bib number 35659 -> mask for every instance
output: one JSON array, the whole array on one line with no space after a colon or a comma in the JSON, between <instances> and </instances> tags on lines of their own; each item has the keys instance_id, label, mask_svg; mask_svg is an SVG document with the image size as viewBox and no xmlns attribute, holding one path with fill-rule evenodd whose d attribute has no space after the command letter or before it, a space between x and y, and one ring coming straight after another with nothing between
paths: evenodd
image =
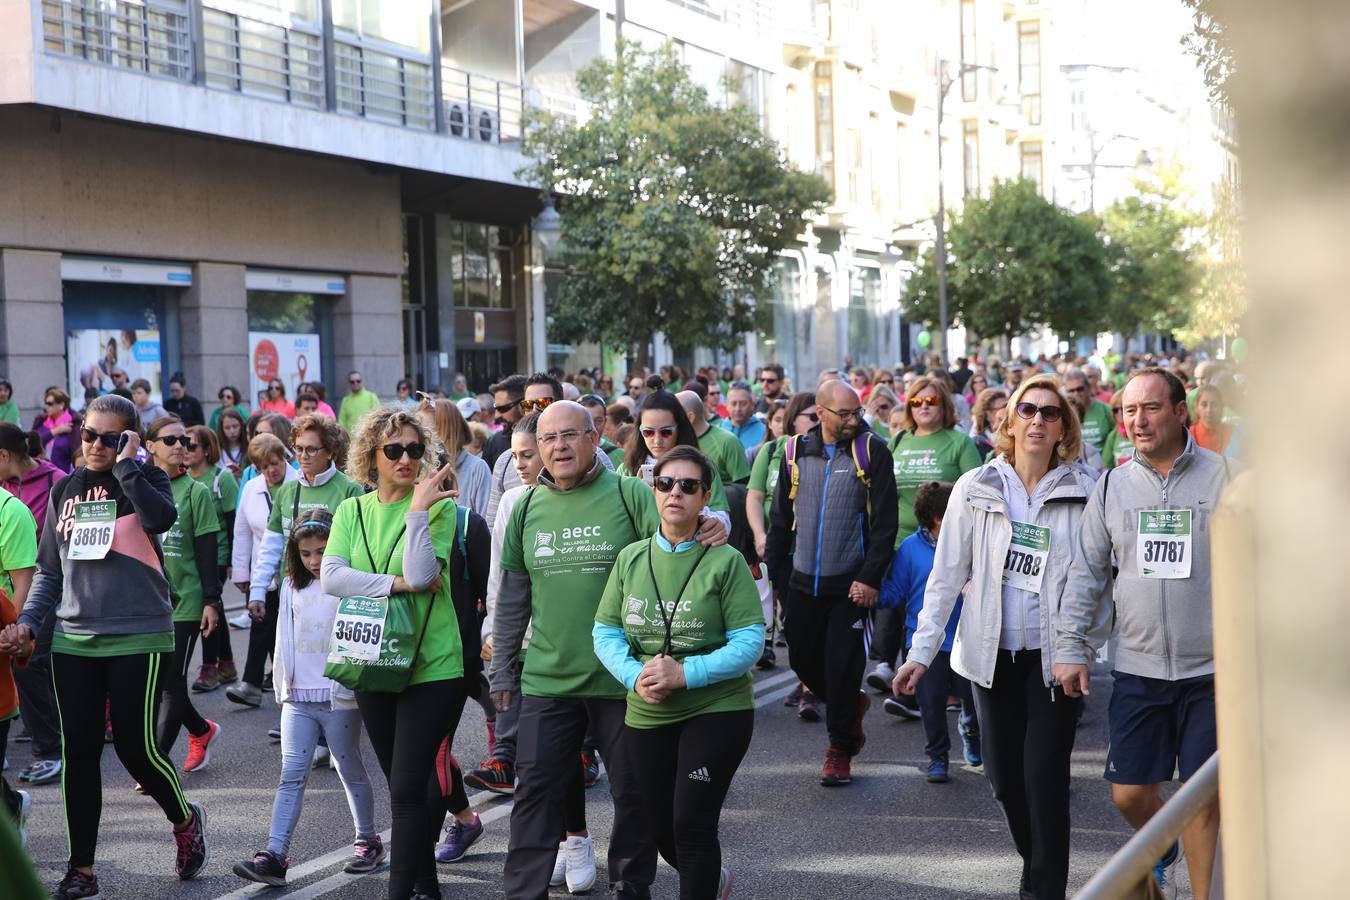
<instances>
[{"instance_id":1,"label":"bib number 35659","mask_svg":"<svg viewBox=\"0 0 1350 900\"><path fill-rule=\"evenodd\" d=\"M1142 577L1160 579L1182 579L1190 577L1192 558L1192 510L1178 509L1174 510L1140 510L1136 554L1139 573Z\"/></svg>"},{"instance_id":2,"label":"bib number 35659","mask_svg":"<svg viewBox=\"0 0 1350 900\"><path fill-rule=\"evenodd\" d=\"M329 657L330 661L340 660L373 662L379 659L388 608L388 598L349 597L340 599L334 622L333 633Z\"/></svg>"},{"instance_id":3,"label":"bib number 35659","mask_svg":"<svg viewBox=\"0 0 1350 900\"><path fill-rule=\"evenodd\" d=\"M112 547L116 521L116 501L82 501L74 506L74 525L70 536L67 554L70 560L103 560Z\"/></svg>"}]
</instances>

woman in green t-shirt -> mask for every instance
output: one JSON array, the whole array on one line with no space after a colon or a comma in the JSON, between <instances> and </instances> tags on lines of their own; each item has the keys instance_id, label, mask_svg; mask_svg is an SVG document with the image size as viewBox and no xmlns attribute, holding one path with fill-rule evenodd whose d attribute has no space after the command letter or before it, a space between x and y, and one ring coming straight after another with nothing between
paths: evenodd
<instances>
[{"instance_id":1,"label":"woman in green t-shirt","mask_svg":"<svg viewBox=\"0 0 1350 900\"><path fill-rule=\"evenodd\" d=\"M193 442L186 456L186 462L190 476L206 488L211 495L222 530L218 539L217 572L223 586L228 580L235 516L239 493L238 483L231 471L218 465L221 456L218 439L214 431L202 424L188 429ZM193 692L209 692L224 684L232 684L238 677L228 628L220 627L202 641L202 659L198 677L191 687Z\"/></svg>"},{"instance_id":2,"label":"woman in green t-shirt","mask_svg":"<svg viewBox=\"0 0 1350 900\"><path fill-rule=\"evenodd\" d=\"M413 622L425 623L408 683L401 692L356 691L358 707L389 788L394 852L390 866L389 897L401 900L417 895L440 896L433 848L445 810L438 792L428 793L439 745L449 736L451 744L466 698L464 652L447 574L441 569L454 548L456 527L454 492L443 488L452 466L434 467L444 449L414 411L383 406L366 414L357 425L347 465L348 476L357 484L376 484L376 491L345 499L337 508L322 564L321 577L323 592L339 597L390 597L392 602L411 604Z\"/></svg>"},{"instance_id":3,"label":"woman in green t-shirt","mask_svg":"<svg viewBox=\"0 0 1350 900\"><path fill-rule=\"evenodd\" d=\"M731 876L721 863L718 821L728 788L752 738L754 711L753 684L748 671L758 657L764 623L757 591L740 554L729 546L703 548L694 540L713 479L713 466L696 448L676 446L657 460L653 476L661 522L658 534L620 551L598 608L592 637L598 659L628 690L625 723L635 750L636 779L658 851L680 873L680 897L723 897Z\"/></svg>"},{"instance_id":4,"label":"woman in green t-shirt","mask_svg":"<svg viewBox=\"0 0 1350 900\"><path fill-rule=\"evenodd\" d=\"M178 514L176 522L160 539L173 604L174 652L162 686L166 702L158 734L159 750L167 757L182 727L189 731L189 751L183 770L190 773L206 767L209 761L209 745L220 732L220 725L203 718L193 705L186 678L199 635L210 640L222 618L220 581L217 570L220 524L210 491L192 478L185 465L189 449L196 446L180 418L171 415L159 418L147 429L147 446L153 463L169 477Z\"/></svg>"}]
</instances>

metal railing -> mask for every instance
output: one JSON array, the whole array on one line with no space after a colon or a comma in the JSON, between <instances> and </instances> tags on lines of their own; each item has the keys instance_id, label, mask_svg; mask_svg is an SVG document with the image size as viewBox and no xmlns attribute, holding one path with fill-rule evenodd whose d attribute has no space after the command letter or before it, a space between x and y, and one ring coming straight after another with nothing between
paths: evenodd
<instances>
[{"instance_id":1,"label":"metal railing","mask_svg":"<svg viewBox=\"0 0 1350 900\"><path fill-rule=\"evenodd\" d=\"M324 101L322 45L319 35L209 7L203 7L203 52L206 82L209 86L250 95L266 97L313 108L321 107Z\"/></svg>"},{"instance_id":2,"label":"metal railing","mask_svg":"<svg viewBox=\"0 0 1350 900\"><path fill-rule=\"evenodd\" d=\"M1152 883L1154 865L1179 838L1184 829L1207 806L1217 799L1219 788L1219 755L1217 750L1194 776L1117 852L1075 896L1075 900L1116 900L1123 897L1141 896L1140 889ZM1210 893L1213 898L1222 898L1220 880L1216 878L1216 892Z\"/></svg>"},{"instance_id":3,"label":"metal railing","mask_svg":"<svg viewBox=\"0 0 1350 900\"><path fill-rule=\"evenodd\" d=\"M369 46L338 39L334 43L335 76L337 109L367 118L424 130L432 130L435 126L434 90L431 64L426 60L375 49Z\"/></svg>"},{"instance_id":4,"label":"metal railing","mask_svg":"<svg viewBox=\"0 0 1350 900\"><path fill-rule=\"evenodd\" d=\"M142 0L42 0L43 46L48 52L178 80L191 81L193 76L190 24L185 4L151 4Z\"/></svg>"},{"instance_id":5,"label":"metal railing","mask_svg":"<svg viewBox=\"0 0 1350 900\"><path fill-rule=\"evenodd\" d=\"M502 81L442 65L441 89L446 131L450 136L470 140L494 143L515 143L523 139L525 91L521 85Z\"/></svg>"}]
</instances>

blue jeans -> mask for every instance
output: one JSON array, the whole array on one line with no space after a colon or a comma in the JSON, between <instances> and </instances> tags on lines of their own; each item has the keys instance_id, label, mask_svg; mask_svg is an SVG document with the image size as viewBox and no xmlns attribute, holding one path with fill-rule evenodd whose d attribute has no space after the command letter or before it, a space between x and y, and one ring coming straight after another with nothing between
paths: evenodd
<instances>
[{"instance_id":1,"label":"blue jeans","mask_svg":"<svg viewBox=\"0 0 1350 900\"><path fill-rule=\"evenodd\" d=\"M917 700L926 737L925 753L931 758L948 755L951 746L946 709L948 696L953 695L961 698L962 710L959 716L961 730L978 734L979 728L976 719L970 683L964 678L952 672L950 664L951 653L947 651L938 651L916 690Z\"/></svg>"},{"instance_id":2,"label":"blue jeans","mask_svg":"<svg viewBox=\"0 0 1350 900\"><path fill-rule=\"evenodd\" d=\"M284 858L301 812L304 789L311 771L313 756L321 735L326 738L333 762L343 783L358 839L374 839L378 833L374 821L373 791L360 753L361 717L357 709L333 709L328 702L284 702L282 706L281 721L282 771L273 810L268 850Z\"/></svg>"}]
</instances>

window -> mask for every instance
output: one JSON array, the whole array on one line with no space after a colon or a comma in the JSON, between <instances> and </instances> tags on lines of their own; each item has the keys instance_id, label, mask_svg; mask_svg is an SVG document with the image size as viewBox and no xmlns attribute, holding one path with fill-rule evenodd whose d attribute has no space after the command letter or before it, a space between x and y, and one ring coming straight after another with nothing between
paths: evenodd
<instances>
[{"instance_id":1,"label":"window","mask_svg":"<svg viewBox=\"0 0 1350 900\"><path fill-rule=\"evenodd\" d=\"M979 163L979 145L978 122L974 120L962 120L963 177L963 190L965 196L978 195L980 188Z\"/></svg>"},{"instance_id":2,"label":"window","mask_svg":"<svg viewBox=\"0 0 1350 900\"><path fill-rule=\"evenodd\" d=\"M1077 132L1086 132L1090 130L1087 101L1087 90L1082 87L1074 87L1070 93L1070 130Z\"/></svg>"},{"instance_id":3,"label":"window","mask_svg":"<svg viewBox=\"0 0 1350 900\"><path fill-rule=\"evenodd\" d=\"M827 62L818 62L815 67L816 171L830 184L832 195L834 190L833 104L832 77L832 65Z\"/></svg>"},{"instance_id":4,"label":"window","mask_svg":"<svg viewBox=\"0 0 1350 900\"><path fill-rule=\"evenodd\" d=\"M456 307L476 309L509 309L514 307L518 281L513 249L507 229L475 223L453 222L451 226L451 256L449 262L453 285L454 303Z\"/></svg>"},{"instance_id":5,"label":"window","mask_svg":"<svg viewBox=\"0 0 1350 900\"><path fill-rule=\"evenodd\" d=\"M798 362L797 312L800 306L802 281L800 262L791 258L780 258L778 265L778 276L775 280L776 291L756 307L756 333L757 357L760 364L776 363L784 366L788 378L796 383Z\"/></svg>"},{"instance_id":6,"label":"window","mask_svg":"<svg viewBox=\"0 0 1350 900\"><path fill-rule=\"evenodd\" d=\"M334 26L369 39L375 39L413 49L425 54L430 53L430 9L427 4L408 0L333 0L332 13Z\"/></svg>"},{"instance_id":7,"label":"window","mask_svg":"<svg viewBox=\"0 0 1350 900\"><path fill-rule=\"evenodd\" d=\"M961 18L960 60L962 67L976 63L976 11L975 0L961 0L960 14ZM970 102L978 99L977 70L962 72L961 79L962 101Z\"/></svg>"},{"instance_id":8,"label":"window","mask_svg":"<svg viewBox=\"0 0 1350 900\"><path fill-rule=\"evenodd\" d=\"M1018 25L1019 51L1019 91L1022 97L1023 113L1029 125L1037 126L1041 124L1041 85L1040 26L1039 21L1023 21Z\"/></svg>"},{"instance_id":9,"label":"window","mask_svg":"<svg viewBox=\"0 0 1350 900\"><path fill-rule=\"evenodd\" d=\"M1020 156L1020 169L1021 177L1035 183L1039 189L1042 185L1043 177L1042 144L1038 141L1028 141L1020 144L1019 150Z\"/></svg>"},{"instance_id":10,"label":"window","mask_svg":"<svg viewBox=\"0 0 1350 900\"><path fill-rule=\"evenodd\" d=\"M870 267L852 267L850 271L848 318L848 351L859 363L875 363L880 361L880 342L884 333L880 308L881 288L881 274L879 269Z\"/></svg>"}]
</instances>

